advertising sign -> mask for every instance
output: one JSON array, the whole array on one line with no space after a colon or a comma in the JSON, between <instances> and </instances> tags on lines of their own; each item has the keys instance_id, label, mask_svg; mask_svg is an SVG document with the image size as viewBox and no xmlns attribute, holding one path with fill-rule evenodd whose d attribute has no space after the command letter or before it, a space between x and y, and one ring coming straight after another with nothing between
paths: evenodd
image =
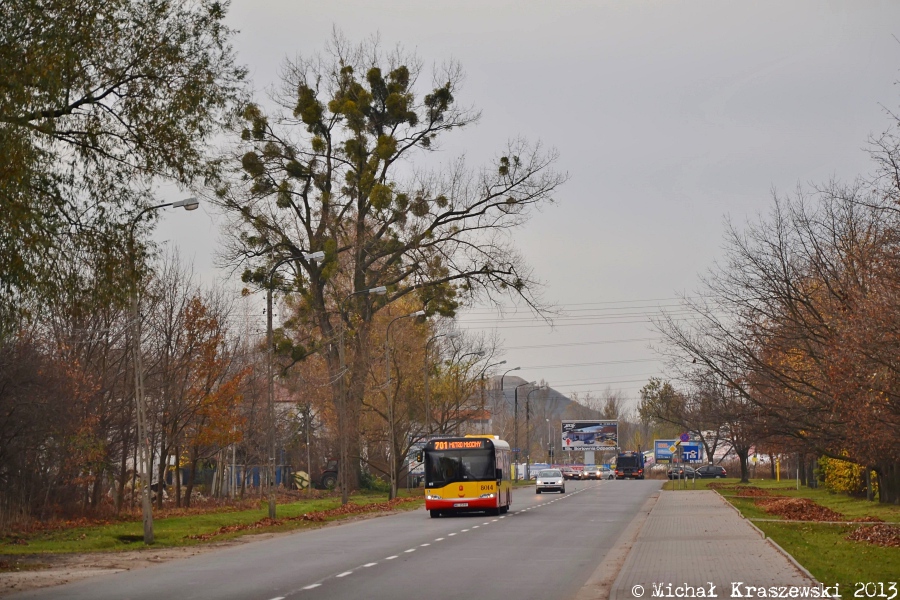
<instances>
[{"instance_id":1,"label":"advertising sign","mask_svg":"<svg viewBox=\"0 0 900 600\"><path fill-rule=\"evenodd\" d=\"M676 440L672 439L673 440L654 440L654 457L656 463L667 464L672 462L673 448L677 451Z\"/></svg>"},{"instance_id":2,"label":"advertising sign","mask_svg":"<svg viewBox=\"0 0 900 600\"><path fill-rule=\"evenodd\" d=\"M682 456L684 462L701 462L701 447L699 443L695 444L682 444Z\"/></svg>"},{"instance_id":3,"label":"advertising sign","mask_svg":"<svg viewBox=\"0 0 900 600\"><path fill-rule=\"evenodd\" d=\"M618 424L616 420L593 421L579 420L562 420L562 433L561 448L566 451L601 450L615 450L617 446L617 436Z\"/></svg>"}]
</instances>

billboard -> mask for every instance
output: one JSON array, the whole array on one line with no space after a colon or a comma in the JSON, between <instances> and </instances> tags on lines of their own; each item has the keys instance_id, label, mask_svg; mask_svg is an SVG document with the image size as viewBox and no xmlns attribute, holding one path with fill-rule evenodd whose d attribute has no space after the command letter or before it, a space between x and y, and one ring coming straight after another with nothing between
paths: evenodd
<instances>
[{"instance_id":1,"label":"billboard","mask_svg":"<svg viewBox=\"0 0 900 600\"><path fill-rule=\"evenodd\" d=\"M617 435L618 425L617 420L562 420L562 431L561 448L565 451L608 450L615 450L617 446Z\"/></svg>"},{"instance_id":2,"label":"billboard","mask_svg":"<svg viewBox=\"0 0 900 600\"><path fill-rule=\"evenodd\" d=\"M655 463L660 464L667 464L672 462L672 457L673 453L671 449L675 447L676 441L675 439L667 440L658 440L654 440L654 453Z\"/></svg>"}]
</instances>

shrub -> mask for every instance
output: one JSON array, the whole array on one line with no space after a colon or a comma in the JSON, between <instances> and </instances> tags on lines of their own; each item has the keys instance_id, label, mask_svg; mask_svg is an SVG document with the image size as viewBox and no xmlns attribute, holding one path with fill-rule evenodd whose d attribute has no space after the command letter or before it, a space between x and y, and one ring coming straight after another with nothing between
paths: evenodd
<instances>
[{"instance_id":1,"label":"shrub","mask_svg":"<svg viewBox=\"0 0 900 600\"><path fill-rule=\"evenodd\" d=\"M865 471L863 467L845 460L823 457L819 461L819 468L824 477L824 486L830 491L837 493L846 493L850 495L865 495L866 491ZM876 476L873 471L870 478L873 485L873 494L877 497L877 489Z\"/></svg>"}]
</instances>

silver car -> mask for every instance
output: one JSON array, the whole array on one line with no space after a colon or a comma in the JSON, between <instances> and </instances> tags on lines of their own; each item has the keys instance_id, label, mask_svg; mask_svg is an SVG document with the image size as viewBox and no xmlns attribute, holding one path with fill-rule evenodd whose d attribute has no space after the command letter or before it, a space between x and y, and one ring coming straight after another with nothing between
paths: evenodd
<instances>
[{"instance_id":1,"label":"silver car","mask_svg":"<svg viewBox=\"0 0 900 600\"><path fill-rule=\"evenodd\" d=\"M543 469L538 474L536 480L536 493L539 494L545 491L558 491L565 494L565 480L562 473L559 469Z\"/></svg>"}]
</instances>

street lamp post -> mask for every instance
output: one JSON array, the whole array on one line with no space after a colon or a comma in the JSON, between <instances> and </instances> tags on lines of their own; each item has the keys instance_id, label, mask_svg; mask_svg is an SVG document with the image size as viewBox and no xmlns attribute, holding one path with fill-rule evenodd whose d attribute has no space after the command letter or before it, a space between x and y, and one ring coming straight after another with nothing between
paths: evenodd
<instances>
[{"instance_id":1,"label":"street lamp post","mask_svg":"<svg viewBox=\"0 0 900 600\"><path fill-rule=\"evenodd\" d=\"M390 437L390 450L388 458L389 462L390 488L389 499L393 499L396 495L397 474L395 468L395 452L396 448L395 435L395 429L393 409L393 392L390 388L391 380L390 349L390 333L391 327L396 321L407 318L412 318L425 315L425 310L419 310L412 313L394 318L389 323L386 329L385 348L385 357L387 374L386 383L386 389L388 397L388 413Z\"/></svg>"},{"instance_id":2,"label":"street lamp post","mask_svg":"<svg viewBox=\"0 0 900 600\"><path fill-rule=\"evenodd\" d=\"M456 405L455 418L456 416L455 434L459 436L461 422L460 415L460 392L458 384L459 377L457 375L454 379L454 385ZM485 355L485 351L477 351L471 352L462 355L457 362L458 364L462 364L462 360L468 356L475 356L482 357Z\"/></svg>"},{"instance_id":3,"label":"street lamp post","mask_svg":"<svg viewBox=\"0 0 900 600\"><path fill-rule=\"evenodd\" d=\"M501 375L500 386L500 393L505 403L506 403L504 385L504 379L506 374L512 371L520 370L522 368L518 366L507 370Z\"/></svg>"},{"instance_id":4,"label":"street lamp post","mask_svg":"<svg viewBox=\"0 0 900 600\"><path fill-rule=\"evenodd\" d=\"M267 295L267 385L268 443L269 462L268 471L268 507L270 520L276 518L275 482L277 465L276 460L274 390L274 368L273 364L274 356L273 307L273 291L272 278L279 267L288 262L298 260L297 256L289 256L276 261L267 273L266 281ZM324 259L325 255L322 251L310 253L301 253L302 260L312 261Z\"/></svg>"},{"instance_id":5,"label":"street lamp post","mask_svg":"<svg viewBox=\"0 0 900 600\"><path fill-rule=\"evenodd\" d=\"M480 377L481 381L481 405L482 413L486 412L485 411L485 375L486 371L492 367L501 365L506 364L506 359L495 363L487 365L482 369ZM482 421L482 429L481 433L484 434L485 432L484 419ZM482 418L485 416L482 414Z\"/></svg>"},{"instance_id":6,"label":"street lamp post","mask_svg":"<svg viewBox=\"0 0 900 600\"><path fill-rule=\"evenodd\" d=\"M544 385L528 391L526 395L526 479L530 480L530 395L536 391L545 389Z\"/></svg>"},{"instance_id":7,"label":"street lamp post","mask_svg":"<svg viewBox=\"0 0 900 600\"><path fill-rule=\"evenodd\" d=\"M453 340L461 335L457 332L450 332L445 334L437 334L431 337L426 341L424 355L424 365L423 369L424 379L424 400L426 423L426 437L432 433L431 420L430 400L429 377L429 370L428 357L429 347L432 342L441 337L446 337Z\"/></svg>"},{"instance_id":8,"label":"street lamp post","mask_svg":"<svg viewBox=\"0 0 900 600\"><path fill-rule=\"evenodd\" d=\"M339 376L339 405L338 418L339 440L339 479L341 487L342 506L349 502L349 483L350 479L349 470L349 452L347 434L347 417L346 413L347 405L345 377L346 367L343 310L344 303L350 298L356 295L385 295L388 291L384 285L352 292L344 297L338 305L340 330L339 335L339 365L340 369Z\"/></svg>"},{"instance_id":9,"label":"street lamp post","mask_svg":"<svg viewBox=\"0 0 900 600\"><path fill-rule=\"evenodd\" d=\"M150 493L150 463L152 455L149 438L147 434L147 411L145 402L142 358L140 346L141 338L139 299L139 281L136 262L135 229L141 218L146 213L166 207L176 207L191 211L199 207L199 201L192 197L183 200L146 207L129 221L129 255L132 287L131 302L131 325L133 342L132 346L133 352L135 384L135 396L137 428L137 443L139 451L140 473L142 488L142 507L144 539L145 544L153 544L154 538L152 507Z\"/></svg>"},{"instance_id":10,"label":"street lamp post","mask_svg":"<svg viewBox=\"0 0 900 600\"><path fill-rule=\"evenodd\" d=\"M546 418L548 429L548 464L551 465L553 464L553 451L552 438L550 418Z\"/></svg>"},{"instance_id":11,"label":"street lamp post","mask_svg":"<svg viewBox=\"0 0 900 600\"><path fill-rule=\"evenodd\" d=\"M514 443L515 449L514 451L516 467L516 475L515 479L518 480L518 459L520 450L518 444L518 402L517 397L519 388L524 386L533 385L537 382L533 381L520 384L514 388Z\"/></svg>"}]
</instances>

